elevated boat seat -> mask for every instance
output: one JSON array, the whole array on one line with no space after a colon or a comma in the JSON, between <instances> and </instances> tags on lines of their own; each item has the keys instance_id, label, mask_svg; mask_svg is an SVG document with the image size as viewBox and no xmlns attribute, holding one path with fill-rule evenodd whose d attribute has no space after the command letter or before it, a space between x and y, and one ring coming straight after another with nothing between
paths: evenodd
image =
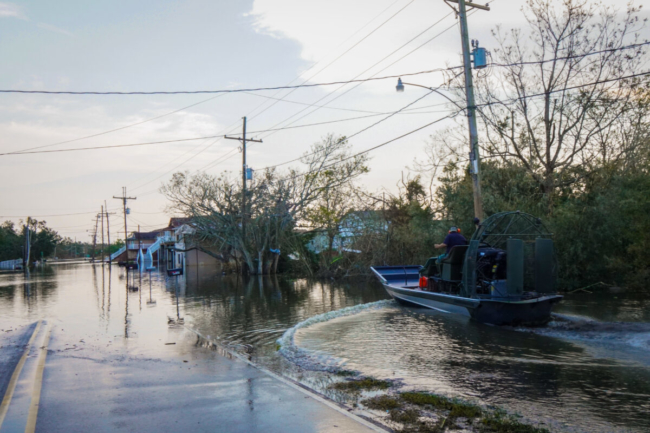
<instances>
[{"instance_id":1,"label":"elevated boat seat","mask_svg":"<svg viewBox=\"0 0 650 433\"><path fill-rule=\"evenodd\" d=\"M454 281L462 280L462 272L465 255L469 245L457 245L457 246L452 247L448 255L440 260L441 272L441 276L443 280Z\"/></svg>"}]
</instances>

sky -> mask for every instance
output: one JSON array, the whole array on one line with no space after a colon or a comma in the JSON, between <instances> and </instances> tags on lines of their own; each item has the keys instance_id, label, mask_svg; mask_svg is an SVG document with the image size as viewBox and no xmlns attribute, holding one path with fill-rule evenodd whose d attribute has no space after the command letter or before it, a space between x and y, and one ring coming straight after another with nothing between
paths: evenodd
<instances>
[{"instance_id":1,"label":"sky","mask_svg":"<svg viewBox=\"0 0 650 433\"><path fill-rule=\"evenodd\" d=\"M26 0L0 3L0 89L67 91L185 91L254 88L326 82L406 74L461 64L460 32L450 7L441 0L257 0L119 1ZM395 112L426 94L426 90L408 86L404 93L395 93L395 78L354 85L321 86L288 91L263 91L214 95L74 95L0 94L0 154L44 146L49 150L173 140L240 133L242 117L247 115L249 137L262 138L264 143L249 146L248 165L255 169L295 159L328 134L351 135L384 118L371 114ZM166 200L157 190L176 171L239 172L242 160L235 140L207 139L153 145L99 150L0 156L0 220L18 221L29 215L45 221L62 235L89 242L96 214L105 200L111 215L111 236L123 230L121 201L115 199L126 185L130 201L129 229L151 230L167 225ZM397 182L423 153L428 137L441 133L450 121L444 121L370 153L370 171L361 181L370 191L395 191ZM397 115L350 139L353 150L359 152L450 114L443 98L433 93L408 108L418 108ZM470 36L488 49L495 43L490 31L498 24L507 29L526 26L520 0L493 0L490 11L477 11L469 17ZM438 72L409 77L408 82L429 86L442 84L444 76ZM257 132L286 126L300 126L275 132ZM634 2L646 6L650 0ZM325 125L301 126L336 121Z\"/></svg>"}]
</instances>

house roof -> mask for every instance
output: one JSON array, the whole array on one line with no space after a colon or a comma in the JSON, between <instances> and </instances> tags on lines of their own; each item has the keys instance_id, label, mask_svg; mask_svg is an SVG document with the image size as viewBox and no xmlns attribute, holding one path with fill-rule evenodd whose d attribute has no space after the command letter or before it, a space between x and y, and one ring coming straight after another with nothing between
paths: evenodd
<instances>
[{"instance_id":1,"label":"house roof","mask_svg":"<svg viewBox=\"0 0 650 433\"><path fill-rule=\"evenodd\" d=\"M188 217L171 217L170 220L169 227L172 228L176 228L186 224L190 224L192 220L192 218Z\"/></svg>"},{"instance_id":2,"label":"house roof","mask_svg":"<svg viewBox=\"0 0 650 433\"><path fill-rule=\"evenodd\" d=\"M361 211L351 211L346 214L345 217L355 216L359 218L365 219L370 218L377 218L381 217L381 212L376 210L365 210Z\"/></svg>"},{"instance_id":3,"label":"house roof","mask_svg":"<svg viewBox=\"0 0 650 433\"><path fill-rule=\"evenodd\" d=\"M159 234L159 231L153 231L151 232L133 232L131 239L140 240L156 240Z\"/></svg>"}]
</instances>

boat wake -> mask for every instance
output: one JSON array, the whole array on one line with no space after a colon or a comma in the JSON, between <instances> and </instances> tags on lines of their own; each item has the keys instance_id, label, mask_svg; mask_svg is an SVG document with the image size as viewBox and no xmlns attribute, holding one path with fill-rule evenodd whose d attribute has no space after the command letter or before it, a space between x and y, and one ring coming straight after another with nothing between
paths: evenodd
<instances>
[{"instance_id":1,"label":"boat wake","mask_svg":"<svg viewBox=\"0 0 650 433\"><path fill-rule=\"evenodd\" d=\"M602 322L586 317L552 313L552 319L546 327L534 328L515 327L519 331L526 331L559 338L604 344L623 345L643 350L650 351L650 323L624 322Z\"/></svg>"},{"instance_id":2,"label":"boat wake","mask_svg":"<svg viewBox=\"0 0 650 433\"><path fill-rule=\"evenodd\" d=\"M297 330L319 323L325 322L337 318L353 315L365 310L381 308L393 304L394 300L384 300L348 307L338 310L325 313L311 317L303 321L288 329L277 342L280 347L279 351L281 355L291 362L306 370L334 372L340 370L343 361L333 356L301 348L296 345L294 339Z\"/></svg>"}]
</instances>

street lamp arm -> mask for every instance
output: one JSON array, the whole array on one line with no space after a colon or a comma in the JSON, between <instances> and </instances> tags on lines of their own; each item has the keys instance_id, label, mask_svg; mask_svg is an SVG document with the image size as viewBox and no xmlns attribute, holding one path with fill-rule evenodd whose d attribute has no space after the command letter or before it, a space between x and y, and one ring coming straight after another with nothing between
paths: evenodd
<instances>
[{"instance_id":1,"label":"street lamp arm","mask_svg":"<svg viewBox=\"0 0 650 433\"><path fill-rule=\"evenodd\" d=\"M467 108L460 105L449 97L435 88L432 88L427 86L411 83L402 82L403 86L404 85L414 86L422 88L427 89L440 95L444 97L454 104L455 105L462 110L464 110Z\"/></svg>"}]
</instances>

